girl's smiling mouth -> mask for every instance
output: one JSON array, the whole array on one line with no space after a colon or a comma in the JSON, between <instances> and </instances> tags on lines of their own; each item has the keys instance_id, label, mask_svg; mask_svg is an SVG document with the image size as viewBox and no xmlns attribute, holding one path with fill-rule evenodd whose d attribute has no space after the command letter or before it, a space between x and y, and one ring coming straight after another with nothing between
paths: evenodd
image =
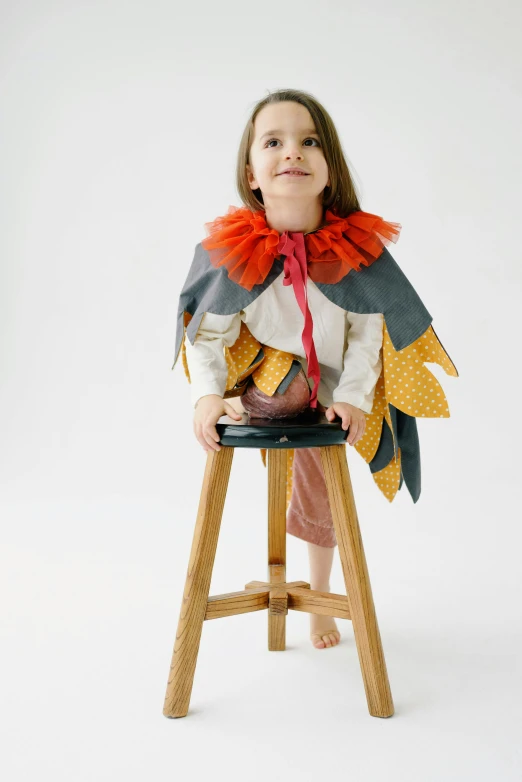
<instances>
[{"instance_id":1,"label":"girl's smiling mouth","mask_svg":"<svg viewBox=\"0 0 522 782\"><path fill-rule=\"evenodd\" d=\"M297 167L294 167L286 169L284 171L277 175L299 176L307 176L308 172L304 171L304 170Z\"/></svg>"}]
</instances>

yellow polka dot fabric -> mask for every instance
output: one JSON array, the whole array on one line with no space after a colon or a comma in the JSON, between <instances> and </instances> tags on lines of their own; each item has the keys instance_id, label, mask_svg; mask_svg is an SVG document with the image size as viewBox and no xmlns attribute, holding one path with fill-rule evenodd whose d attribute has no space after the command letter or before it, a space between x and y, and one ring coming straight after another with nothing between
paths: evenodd
<instances>
[{"instance_id":1,"label":"yellow polka dot fabric","mask_svg":"<svg viewBox=\"0 0 522 782\"><path fill-rule=\"evenodd\" d=\"M262 346L265 354L265 359L261 364L254 372L252 377L257 387L269 396L273 395L277 388L288 373L294 359L294 355L281 350L275 349L269 346Z\"/></svg>"},{"instance_id":2,"label":"yellow polka dot fabric","mask_svg":"<svg viewBox=\"0 0 522 782\"><path fill-rule=\"evenodd\" d=\"M250 331L244 322L242 322L239 335L235 343L230 347L226 346L224 350L228 368L228 374L226 386L226 391L230 392L254 371L255 367L264 362L262 358L254 367L253 363L262 346L260 342L254 338Z\"/></svg>"},{"instance_id":3,"label":"yellow polka dot fabric","mask_svg":"<svg viewBox=\"0 0 522 782\"><path fill-rule=\"evenodd\" d=\"M372 409L371 413L365 413L366 425L363 437L353 446L366 462L370 463L374 457L380 443L382 428L382 422L384 417L389 415L389 410L386 402L384 390L384 376L381 370L381 374L376 384Z\"/></svg>"},{"instance_id":4,"label":"yellow polka dot fabric","mask_svg":"<svg viewBox=\"0 0 522 782\"><path fill-rule=\"evenodd\" d=\"M293 354L264 345L254 338L245 323L242 321L239 337L231 347L225 347L225 352L228 368L228 375L226 389L230 391L237 387L247 376L252 375L253 382L268 396L272 396L290 369L294 358ZM254 365L253 363L261 348L264 356Z\"/></svg>"},{"instance_id":5,"label":"yellow polka dot fabric","mask_svg":"<svg viewBox=\"0 0 522 782\"><path fill-rule=\"evenodd\" d=\"M383 325L383 345L382 349L383 367L376 387L374 401L371 414L365 414L366 420L365 434L354 447L368 463L373 459L381 438L383 422L385 419L392 434L394 449L394 456L386 467L372 475L381 492L391 503L399 488L401 470L400 450L395 439L389 408L389 403L412 417L450 417L449 407L443 390L438 381L430 371L424 366L425 362L438 363L448 375L459 376L456 368L441 344L431 325L419 338L403 349L395 351L384 320Z\"/></svg>"},{"instance_id":6,"label":"yellow polka dot fabric","mask_svg":"<svg viewBox=\"0 0 522 782\"><path fill-rule=\"evenodd\" d=\"M381 470L373 474L374 481L385 497L392 502L399 488L401 472L401 451L399 447L397 458L392 458L387 466Z\"/></svg>"},{"instance_id":7,"label":"yellow polka dot fabric","mask_svg":"<svg viewBox=\"0 0 522 782\"><path fill-rule=\"evenodd\" d=\"M438 363L448 375L458 376L457 370L444 350L431 326L416 340L407 347L398 351L394 349L385 322L383 332L383 363L386 401L412 417L450 417L447 401L443 390L435 376L422 365L426 362Z\"/></svg>"},{"instance_id":8,"label":"yellow polka dot fabric","mask_svg":"<svg viewBox=\"0 0 522 782\"><path fill-rule=\"evenodd\" d=\"M376 385L371 413L365 413L366 424L364 436L353 446L361 457L369 464L375 456L381 439L383 426L385 419L393 437L394 456L386 467L372 475L376 484L386 498L392 502L399 488L401 473L401 453L395 438L389 406L390 404L412 417L450 417L449 406L443 390L435 376L425 367L423 363L438 363L448 375L458 376L457 369L444 349L431 325L418 339L399 351L395 350L383 318L382 370ZM271 397L290 369L293 360L298 357L262 344L253 337L246 324L242 322L239 337L231 348L225 347L228 372L225 397L241 394L246 386L239 386L250 374L258 387ZM289 449L287 472L287 510L290 503L292 491L294 449ZM184 335L182 349L182 357L185 374L191 382L186 359ZM266 449L260 449L262 461L266 467ZM191 318L190 313L185 313L185 329ZM262 347L263 351L260 360L254 362Z\"/></svg>"}]
</instances>

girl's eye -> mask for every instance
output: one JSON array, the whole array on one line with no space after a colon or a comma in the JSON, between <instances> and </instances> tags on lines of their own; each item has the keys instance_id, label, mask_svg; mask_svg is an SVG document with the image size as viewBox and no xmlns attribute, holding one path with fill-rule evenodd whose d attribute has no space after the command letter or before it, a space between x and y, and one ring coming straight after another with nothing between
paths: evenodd
<instances>
[{"instance_id":1,"label":"girl's eye","mask_svg":"<svg viewBox=\"0 0 522 782\"><path fill-rule=\"evenodd\" d=\"M320 142L316 139L312 137L308 137L310 138L305 139L305 141L311 140L314 141L320 146ZM272 141L278 141L278 139L274 138L272 138L268 140L265 145L266 146L270 145Z\"/></svg>"}]
</instances>

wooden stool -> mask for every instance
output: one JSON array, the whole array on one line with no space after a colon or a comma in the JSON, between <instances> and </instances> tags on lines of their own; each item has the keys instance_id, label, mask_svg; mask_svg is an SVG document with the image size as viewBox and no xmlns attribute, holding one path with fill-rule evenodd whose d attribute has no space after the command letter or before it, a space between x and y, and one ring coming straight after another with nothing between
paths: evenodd
<instances>
[{"instance_id":1,"label":"wooden stool","mask_svg":"<svg viewBox=\"0 0 522 782\"><path fill-rule=\"evenodd\" d=\"M207 620L268 609L268 650L285 651L286 615L290 609L352 620L354 633L370 716L390 717L394 709L346 457L345 432L340 421L330 423L322 413L309 409L294 419L253 419L244 414L241 423L223 415L216 425L222 449L208 452L198 512L165 699L163 714L172 718L185 717L188 711L203 624ZM286 471L288 448L319 447L344 577L346 595L310 590L310 584L304 581L286 582ZM220 527L235 447L267 448L268 488L268 582L252 581L246 584L244 590L208 597Z\"/></svg>"}]
</instances>

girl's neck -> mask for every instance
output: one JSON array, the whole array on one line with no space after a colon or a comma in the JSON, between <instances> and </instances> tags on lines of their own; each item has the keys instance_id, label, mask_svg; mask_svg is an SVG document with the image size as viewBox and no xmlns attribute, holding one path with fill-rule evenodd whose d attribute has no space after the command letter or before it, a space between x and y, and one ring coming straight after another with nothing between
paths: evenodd
<instances>
[{"instance_id":1,"label":"girl's neck","mask_svg":"<svg viewBox=\"0 0 522 782\"><path fill-rule=\"evenodd\" d=\"M284 231L309 233L318 229L323 224L324 218L324 210L323 206L320 202L316 202L306 205L293 201L293 202L281 204L265 204L265 218L269 228L276 229L281 235Z\"/></svg>"}]
</instances>

